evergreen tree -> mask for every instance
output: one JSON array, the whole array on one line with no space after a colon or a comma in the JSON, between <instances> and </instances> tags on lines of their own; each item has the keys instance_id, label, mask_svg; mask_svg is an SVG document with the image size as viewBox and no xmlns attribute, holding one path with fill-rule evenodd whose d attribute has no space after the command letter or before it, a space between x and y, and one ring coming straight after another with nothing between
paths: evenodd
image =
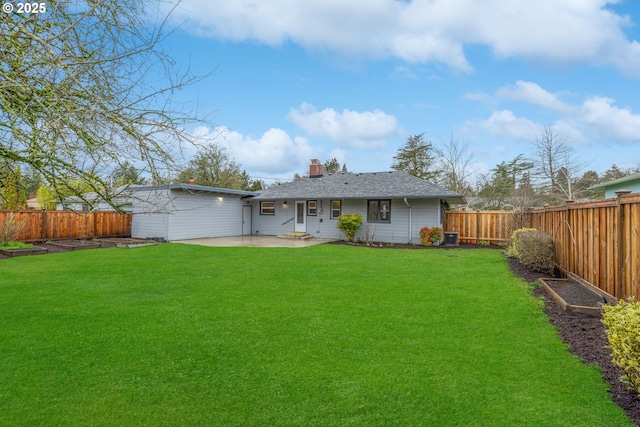
<instances>
[{"instance_id":1,"label":"evergreen tree","mask_svg":"<svg viewBox=\"0 0 640 427\"><path fill-rule=\"evenodd\" d=\"M393 157L394 161L390 167L395 170L403 170L416 177L427 180L436 180L440 174L435 168L434 162L436 157L436 153L432 143L424 139L423 134L417 134L409 137L404 145L397 150L397 154Z\"/></svg>"}]
</instances>

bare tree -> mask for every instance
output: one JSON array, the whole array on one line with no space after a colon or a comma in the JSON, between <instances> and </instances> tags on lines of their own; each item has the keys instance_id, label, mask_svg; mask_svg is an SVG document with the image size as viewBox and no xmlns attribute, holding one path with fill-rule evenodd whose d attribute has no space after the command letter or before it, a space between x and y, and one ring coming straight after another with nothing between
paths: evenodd
<instances>
[{"instance_id":1,"label":"bare tree","mask_svg":"<svg viewBox=\"0 0 640 427\"><path fill-rule=\"evenodd\" d=\"M549 202L557 203L563 200L575 200L573 184L585 166L573 151L568 139L562 134L554 130L551 126L544 125L533 144L533 160L535 174L541 181L542 186Z\"/></svg>"},{"instance_id":2,"label":"bare tree","mask_svg":"<svg viewBox=\"0 0 640 427\"><path fill-rule=\"evenodd\" d=\"M438 156L437 163L440 170L440 175L439 184L451 190L469 197L472 193L472 189L468 179L479 170L472 166L474 156L474 152L470 150L469 145L454 138L452 133L448 141L442 140L440 144L435 150Z\"/></svg>"},{"instance_id":3,"label":"bare tree","mask_svg":"<svg viewBox=\"0 0 640 427\"><path fill-rule=\"evenodd\" d=\"M202 79L187 71L180 72L175 68L171 59L159 46L166 35L167 16L162 12L167 4L161 0L48 0L30 14L8 13L0 14L0 145L0 162L29 166L43 177L56 193L66 190L81 198L71 183L81 182L117 209L105 177L127 163L135 165L154 181L173 174L177 165L176 160L185 144L196 142L186 126L195 123L204 123L172 100L174 93Z\"/></svg>"}]
</instances>

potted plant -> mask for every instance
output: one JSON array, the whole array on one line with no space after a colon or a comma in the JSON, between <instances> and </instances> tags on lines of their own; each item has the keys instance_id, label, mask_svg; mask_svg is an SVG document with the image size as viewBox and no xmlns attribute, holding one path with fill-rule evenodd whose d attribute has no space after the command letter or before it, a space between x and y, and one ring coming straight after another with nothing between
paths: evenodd
<instances>
[{"instance_id":1,"label":"potted plant","mask_svg":"<svg viewBox=\"0 0 640 427\"><path fill-rule=\"evenodd\" d=\"M429 238L432 244L436 246L439 245L442 239L442 229L439 227L432 227L429 232Z\"/></svg>"}]
</instances>

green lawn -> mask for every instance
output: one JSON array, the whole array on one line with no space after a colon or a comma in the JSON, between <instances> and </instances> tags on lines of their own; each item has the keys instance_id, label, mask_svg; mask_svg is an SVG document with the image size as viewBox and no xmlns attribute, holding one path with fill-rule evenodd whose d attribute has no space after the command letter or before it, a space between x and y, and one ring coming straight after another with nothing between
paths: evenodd
<instances>
[{"instance_id":1,"label":"green lawn","mask_svg":"<svg viewBox=\"0 0 640 427\"><path fill-rule=\"evenodd\" d=\"M0 260L0 426L125 425L322 426L448 426L498 425L507 426L615 426L632 425L609 396L596 368L585 366L561 343L526 286L511 274L499 250L393 250L324 245L301 249L267 248L210 248L166 243L157 247L95 250Z\"/></svg>"}]
</instances>

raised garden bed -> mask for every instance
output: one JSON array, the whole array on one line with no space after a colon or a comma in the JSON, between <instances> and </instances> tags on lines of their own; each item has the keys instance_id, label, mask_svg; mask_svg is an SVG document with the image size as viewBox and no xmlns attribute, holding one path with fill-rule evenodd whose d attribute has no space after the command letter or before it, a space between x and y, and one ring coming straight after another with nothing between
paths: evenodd
<instances>
[{"instance_id":1,"label":"raised garden bed","mask_svg":"<svg viewBox=\"0 0 640 427\"><path fill-rule=\"evenodd\" d=\"M603 305L617 303L616 298L590 284L581 282L575 278L570 276L569 278L542 278L540 281L547 294L566 312L581 314L598 317L601 315Z\"/></svg>"},{"instance_id":2,"label":"raised garden bed","mask_svg":"<svg viewBox=\"0 0 640 427\"><path fill-rule=\"evenodd\" d=\"M96 241L102 243L103 247L133 248L150 246L154 246L158 244L156 241L145 239L121 238L107 238L103 239L96 239Z\"/></svg>"},{"instance_id":3,"label":"raised garden bed","mask_svg":"<svg viewBox=\"0 0 640 427\"><path fill-rule=\"evenodd\" d=\"M46 254L49 249L36 246L32 248L22 248L4 249L0 249L0 253L9 257L27 256L32 255L37 255Z\"/></svg>"},{"instance_id":4,"label":"raised garden bed","mask_svg":"<svg viewBox=\"0 0 640 427\"><path fill-rule=\"evenodd\" d=\"M101 243L95 241L81 240L64 240L60 241L52 241L48 244L66 249L71 251L89 249L95 249L101 247Z\"/></svg>"}]
</instances>

